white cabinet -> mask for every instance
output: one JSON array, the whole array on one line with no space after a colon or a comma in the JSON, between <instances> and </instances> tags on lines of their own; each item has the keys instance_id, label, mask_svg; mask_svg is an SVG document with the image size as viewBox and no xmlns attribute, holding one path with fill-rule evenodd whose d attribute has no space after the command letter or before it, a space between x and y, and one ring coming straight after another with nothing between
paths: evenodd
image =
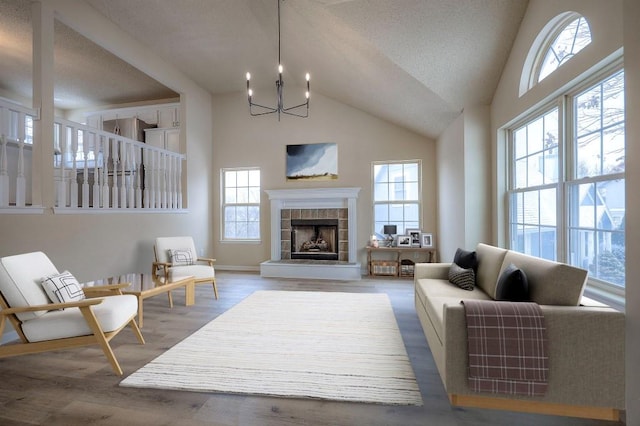
<instances>
[{"instance_id":1,"label":"white cabinet","mask_svg":"<svg viewBox=\"0 0 640 426\"><path fill-rule=\"evenodd\" d=\"M91 126L101 129L101 122L110 120L129 118L137 118L149 124L155 125L159 128L175 128L180 126L180 103L167 103L165 104L145 105L143 106L122 108L91 112L86 115L86 123Z\"/></svg>"},{"instance_id":2,"label":"white cabinet","mask_svg":"<svg viewBox=\"0 0 640 426\"><path fill-rule=\"evenodd\" d=\"M145 129L145 143L160 148L169 150L175 152L180 152L180 128L153 128L151 129Z\"/></svg>"}]
</instances>

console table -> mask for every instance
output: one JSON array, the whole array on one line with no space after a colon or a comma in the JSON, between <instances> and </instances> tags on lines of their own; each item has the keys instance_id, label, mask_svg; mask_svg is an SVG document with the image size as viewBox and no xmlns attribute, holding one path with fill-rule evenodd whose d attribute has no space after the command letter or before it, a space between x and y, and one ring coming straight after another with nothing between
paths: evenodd
<instances>
[{"instance_id":1,"label":"console table","mask_svg":"<svg viewBox=\"0 0 640 426\"><path fill-rule=\"evenodd\" d=\"M435 257L436 249L432 247L376 247L366 246L367 254L368 271L369 275L406 276L413 276L413 272L404 274L401 270L401 262L403 258L408 259L407 254L413 254L413 262L419 258L426 258L426 262L431 263L435 261ZM384 259L374 259L375 254L385 253Z\"/></svg>"}]
</instances>

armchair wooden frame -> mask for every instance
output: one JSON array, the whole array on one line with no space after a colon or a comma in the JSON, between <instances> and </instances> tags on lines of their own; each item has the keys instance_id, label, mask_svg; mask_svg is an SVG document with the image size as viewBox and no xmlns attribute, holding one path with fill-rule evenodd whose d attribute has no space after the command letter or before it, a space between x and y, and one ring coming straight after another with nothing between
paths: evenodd
<instances>
[{"instance_id":1,"label":"armchair wooden frame","mask_svg":"<svg viewBox=\"0 0 640 426\"><path fill-rule=\"evenodd\" d=\"M91 307L103 302L102 296L122 294L121 288L129 286L128 282L120 284L108 285L83 289L87 298L78 302L58 303L13 308L9 307L5 298L0 292L0 335L2 335L7 319L11 322L19 336L21 342L0 345L0 358L45 352L54 350L65 349L97 344L101 347L115 373L119 375L124 374L109 343L112 338L128 325L131 327L137 339L142 344L146 343L135 320L135 314L118 329L108 332L103 331ZM87 324L93 333L88 335L35 342L29 342L22 331L22 322L16 314L26 312L47 311L72 307L79 308Z\"/></svg>"},{"instance_id":2,"label":"armchair wooden frame","mask_svg":"<svg viewBox=\"0 0 640 426\"><path fill-rule=\"evenodd\" d=\"M153 279L158 279L162 277L169 277L169 270L172 266L172 264L168 262L160 262L155 260L152 265L152 275ZM207 283L212 282L215 297L216 301L218 298L218 291L215 277L199 278L195 277L195 284ZM199 257L195 261L201 262L205 262L208 266L213 267L216 259ZM173 307L173 301L171 296L171 292L168 293L170 306ZM154 245L154 253L155 259L158 259L156 248ZM159 277L158 273L159 271L163 271Z\"/></svg>"}]
</instances>

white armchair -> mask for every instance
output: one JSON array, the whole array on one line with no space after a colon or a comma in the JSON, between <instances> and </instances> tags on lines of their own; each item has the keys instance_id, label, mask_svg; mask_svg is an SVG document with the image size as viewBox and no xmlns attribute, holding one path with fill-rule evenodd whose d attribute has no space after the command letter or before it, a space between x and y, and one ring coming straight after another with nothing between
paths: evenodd
<instances>
[{"instance_id":1,"label":"white armchair","mask_svg":"<svg viewBox=\"0 0 640 426\"><path fill-rule=\"evenodd\" d=\"M124 374L108 342L129 324L141 345L145 343L135 319L137 312L137 298L132 295L123 295L120 289L129 285L125 283L87 288L81 288L70 273L60 274L48 257L43 252L35 252L0 258L0 337L3 333L8 318L20 338L20 343L8 343L0 346L0 358L96 344L100 346L114 371L119 375ZM49 277L51 282L55 276L58 282L53 286L42 283L45 277Z\"/></svg>"},{"instance_id":2,"label":"white armchair","mask_svg":"<svg viewBox=\"0 0 640 426\"><path fill-rule=\"evenodd\" d=\"M193 238L189 236L181 236L179 237L162 237L156 238L154 248L155 260L152 267L152 274L154 278L163 278L169 281L173 281L179 277L194 276L196 284L205 283L212 283L215 297L218 300L218 293L215 276L215 271L213 265L216 259L198 257Z\"/></svg>"}]
</instances>

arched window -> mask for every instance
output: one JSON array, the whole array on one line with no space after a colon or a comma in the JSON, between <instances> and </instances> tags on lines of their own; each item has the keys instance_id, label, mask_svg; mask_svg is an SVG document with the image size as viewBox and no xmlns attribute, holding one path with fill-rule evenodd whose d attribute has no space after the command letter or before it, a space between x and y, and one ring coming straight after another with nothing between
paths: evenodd
<instances>
[{"instance_id":1,"label":"arched window","mask_svg":"<svg viewBox=\"0 0 640 426\"><path fill-rule=\"evenodd\" d=\"M590 43L592 39L590 27L586 19L581 15L575 12L567 12L557 16L546 25L535 39L526 58L521 79L520 90L520 96L541 81L569 60Z\"/></svg>"},{"instance_id":2,"label":"arched window","mask_svg":"<svg viewBox=\"0 0 640 426\"><path fill-rule=\"evenodd\" d=\"M591 33L589 25L585 18L581 16L572 21L564 27L547 48L546 54L539 68L537 80L538 82L542 80L571 58L586 46L591 43Z\"/></svg>"}]
</instances>

